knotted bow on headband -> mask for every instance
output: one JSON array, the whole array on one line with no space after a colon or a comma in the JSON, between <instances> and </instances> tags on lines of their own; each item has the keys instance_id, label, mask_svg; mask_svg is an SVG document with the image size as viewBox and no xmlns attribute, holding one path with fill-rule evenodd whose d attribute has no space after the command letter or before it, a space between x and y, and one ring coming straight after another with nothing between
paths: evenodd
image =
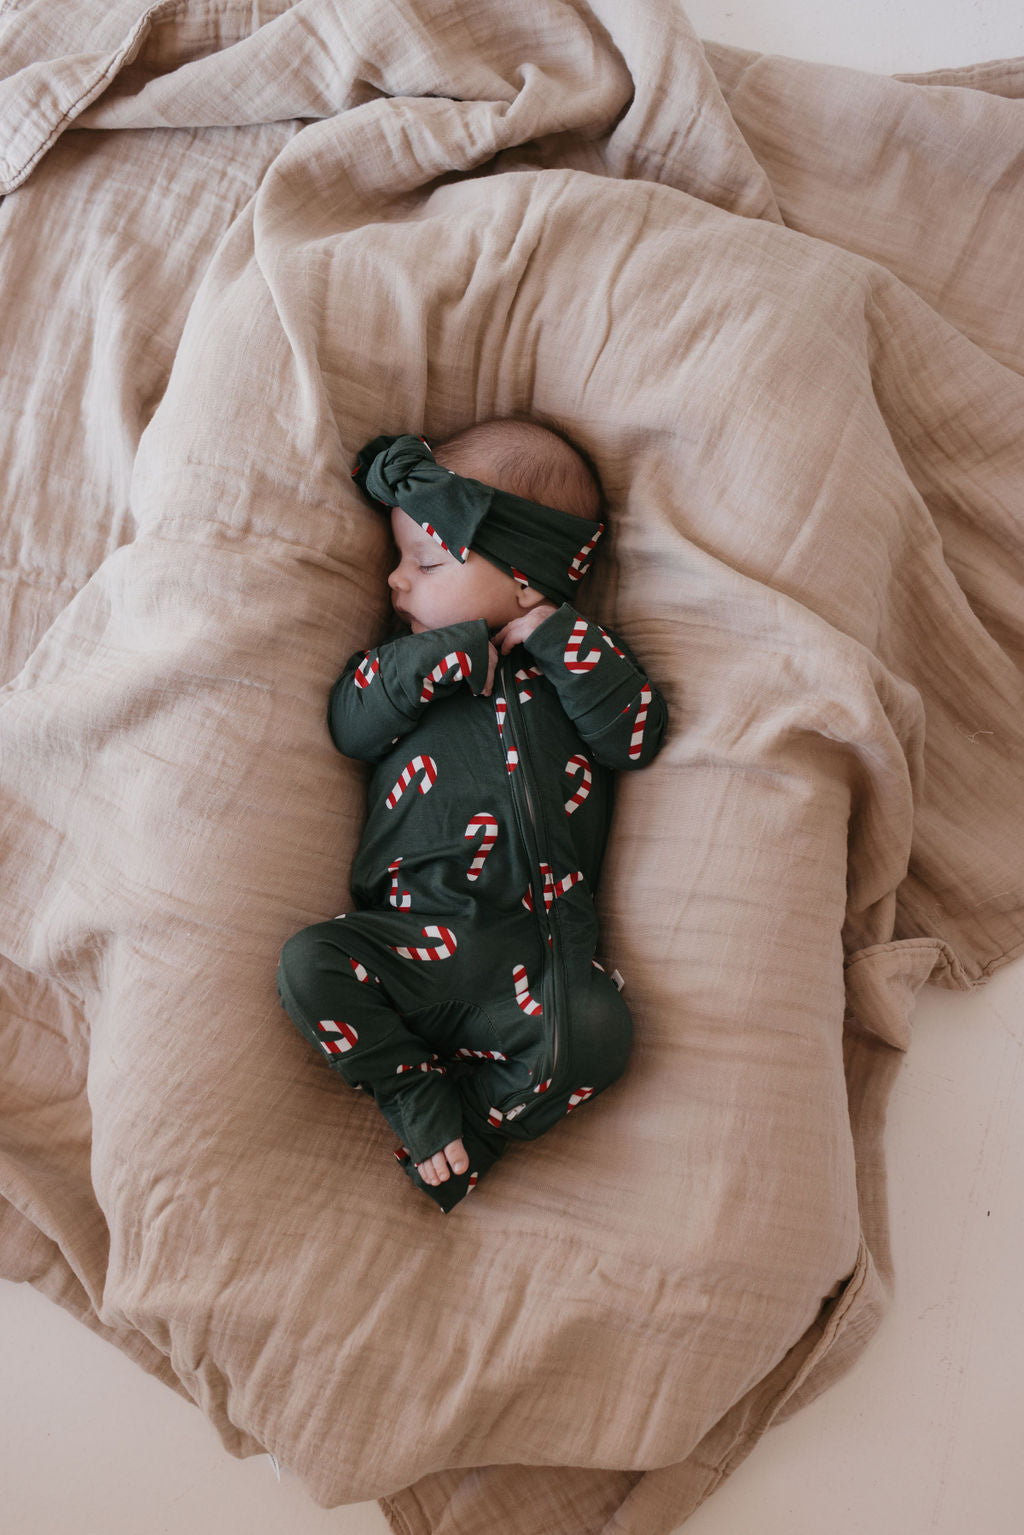
<instances>
[{"instance_id":1,"label":"knotted bow on headband","mask_svg":"<svg viewBox=\"0 0 1024 1535\"><path fill-rule=\"evenodd\" d=\"M353 477L368 496L389 507L398 506L463 564L471 548L517 580L558 603L573 600L576 585L587 571L594 548L604 530L604 523L578 517L461 476L437 464L428 445L418 436L377 436L360 451Z\"/></svg>"}]
</instances>

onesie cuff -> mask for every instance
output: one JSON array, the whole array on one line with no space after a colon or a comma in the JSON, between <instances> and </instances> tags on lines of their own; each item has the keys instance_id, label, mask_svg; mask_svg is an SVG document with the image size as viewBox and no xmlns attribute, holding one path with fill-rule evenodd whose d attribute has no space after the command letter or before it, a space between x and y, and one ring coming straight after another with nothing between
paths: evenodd
<instances>
[{"instance_id":1,"label":"onesie cuff","mask_svg":"<svg viewBox=\"0 0 1024 1535\"><path fill-rule=\"evenodd\" d=\"M623 711L634 701L644 679L599 623L587 618L565 602L522 642L557 691L564 710L585 740L614 725Z\"/></svg>"},{"instance_id":2,"label":"onesie cuff","mask_svg":"<svg viewBox=\"0 0 1024 1535\"><path fill-rule=\"evenodd\" d=\"M561 660L576 621L581 615L568 603L563 603L528 635L523 643L528 652L542 664L546 661L550 664Z\"/></svg>"},{"instance_id":3,"label":"onesie cuff","mask_svg":"<svg viewBox=\"0 0 1024 1535\"><path fill-rule=\"evenodd\" d=\"M469 1124L463 1124L462 1137L469 1160L469 1167L464 1174L451 1173L448 1179L438 1185L427 1184L423 1179L407 1146L401 1144L394 1152L395 1157L413 1185L427 1195L446 1214L475 1188L479 1180L490 1170L506 1149L507 1143L504 1139L480 1131Z\"/></svg>"},{"instance_id":4,"label":"onesie cuff","mask_svg":"<svg viewBox=\"0 0 1024 1535\"><path fill-rule=\"evenodd\" d=\"M402 707L410 720L415 720L422 709L424 680L450 656L457 652L464 652L470 663L468 684L473 695L480 693L486 684L488 657L488 633L485 620L479 618L404 636L396 643L402 646L402 663L396 679L402 694ZM452 681L441 678L435 685L442 691L454 685Z\"/></svg>"}]
</instances>

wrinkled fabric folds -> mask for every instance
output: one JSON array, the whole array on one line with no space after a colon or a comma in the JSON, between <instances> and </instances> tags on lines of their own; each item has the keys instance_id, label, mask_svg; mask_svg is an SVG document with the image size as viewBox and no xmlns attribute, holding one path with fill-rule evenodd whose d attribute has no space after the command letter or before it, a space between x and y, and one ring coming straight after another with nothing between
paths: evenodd
<instances>
[{"instance_id":1,"label":"wrinkled fabric folds","mask_svg":"<svg viewBox=\"0 0 1024 1535\"><path fill-rule=\"evenodd\" d=\"M973 988L1024 947L1024 542L1021 530L1024 327L1019 280L1024 62L897 80L701 44L674 0L631 9L602 0L295 0L81 5L35 0L0 14L1 469L4 487L0 816L0 1260L200 1407L233 1455L272 1451L324 1506L376 1497L401 1535L670 1535L767 1431L850 1367L878 1327L892 1282L885 1197L885 1102L923 984ZM608 530L578 603L633 649L667 700L669 734L655 762L621 780L597 897L604 966L621 974L635 1041L623 1076L529 1148L512 1147L450 1220L407 1184L374 1107L321 1070L277 1006L274 967L287 936L350 908L349 873L364 820L365 769L335 752L325 722L327 694L347 656L386 635L389 526L351 482L355 456L376 432L444 439L488 416L520 414L564 430L597 464L608 501Z\"/></svg>"}]
</instances>

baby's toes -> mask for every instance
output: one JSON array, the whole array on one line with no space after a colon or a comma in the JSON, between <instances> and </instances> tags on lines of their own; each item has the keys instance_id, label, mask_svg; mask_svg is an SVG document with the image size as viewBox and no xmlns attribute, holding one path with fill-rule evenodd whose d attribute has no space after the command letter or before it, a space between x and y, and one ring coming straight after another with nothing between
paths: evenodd
<instances>
[{"instance_id":1,"label":"baby's toes","mask_svg":"<svg viewBox=\"0 0 1024 1535\"><path fill-rule=\"evenodd\" d=\"M445 1147L445 1156L454 1173L461 1174L467 1171L469 1166L469 1159L462 1140L459 1139Z\"/></svg>"}]
</instances>

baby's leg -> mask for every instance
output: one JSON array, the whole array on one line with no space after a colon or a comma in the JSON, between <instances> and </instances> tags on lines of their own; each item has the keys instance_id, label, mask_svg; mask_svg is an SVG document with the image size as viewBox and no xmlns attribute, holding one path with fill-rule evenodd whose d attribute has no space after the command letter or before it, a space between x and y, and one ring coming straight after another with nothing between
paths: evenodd
<instances>
[{"instance_id":1,"label":"baby's leg","mask_svg":"<svg viewBox=\"0 0 1024 1535\"><path fill-rule=\"evenodd\" d=\"M408 1029L376 972L400 963L386 944L372 939L367 917L346 921L329 921L301 930L284 946L278 973L278 988L283 1006L299 1030L348 1084L369 1091L417 1164L432 1163L459 1142L463 1127L461 1096L428 1044Z\"/></svg>"}]
</instances>

